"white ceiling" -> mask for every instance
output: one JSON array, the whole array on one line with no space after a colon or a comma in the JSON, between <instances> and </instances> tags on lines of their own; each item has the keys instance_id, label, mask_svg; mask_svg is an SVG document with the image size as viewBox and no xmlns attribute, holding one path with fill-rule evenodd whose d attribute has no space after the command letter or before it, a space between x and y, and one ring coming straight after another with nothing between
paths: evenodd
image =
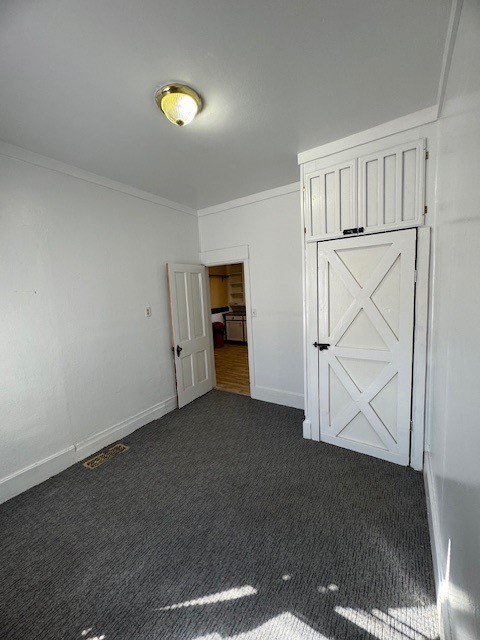
<instances>
[{"instance_id":1,"label":"white ceiling","mask_svg":"<svg viewBox=\"0 0 480 640\"><path fill-rule=\"evenodd\" d=\"M0 9L0 139L198 209L298 180L296 153L435 104L451 0L41 0L1 0ZM156 108L153 98L154 88L172 79L189 83L204 96L206 107L193 124L181 129L170 124Z\"/></svg>"}]
</instances>

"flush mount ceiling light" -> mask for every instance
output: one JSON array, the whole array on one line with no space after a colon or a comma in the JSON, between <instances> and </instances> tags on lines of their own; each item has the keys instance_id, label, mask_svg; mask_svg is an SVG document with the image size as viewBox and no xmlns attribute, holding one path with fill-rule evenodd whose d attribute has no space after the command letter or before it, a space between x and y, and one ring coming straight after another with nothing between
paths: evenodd
<instances>
[{"instance_id":1,"label":"flush mount ceiling light","mask_svg":"<svg viewBox=\"0 0 480 640\"><path fill-rule=\"evenodd\" d=\"M180 127L190 123L195 117L202 107L202 100L199 94L189 86L181 84L170 83L156 90L155 95L155 100L158 106L170 122Z\"/></svg>"}]
</instances>

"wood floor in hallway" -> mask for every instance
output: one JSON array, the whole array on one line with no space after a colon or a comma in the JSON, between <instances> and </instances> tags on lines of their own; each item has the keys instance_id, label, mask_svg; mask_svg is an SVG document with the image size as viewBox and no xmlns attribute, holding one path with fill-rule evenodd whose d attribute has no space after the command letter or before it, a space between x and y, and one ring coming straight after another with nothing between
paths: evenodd
<instances>
[{"instance_id":1,"label":"wood floor in hallway","mask_svg":"<svg viewBox=\"0 0 480 640\"><path fill-rule=\"evenodd\" d=\"M216 388L244 395L250 395L249 371L248 362L248 349L246 345L238 344L225 344L223 348L218 348L214 349L216 374Z\"/></svg>"}]
</instances>

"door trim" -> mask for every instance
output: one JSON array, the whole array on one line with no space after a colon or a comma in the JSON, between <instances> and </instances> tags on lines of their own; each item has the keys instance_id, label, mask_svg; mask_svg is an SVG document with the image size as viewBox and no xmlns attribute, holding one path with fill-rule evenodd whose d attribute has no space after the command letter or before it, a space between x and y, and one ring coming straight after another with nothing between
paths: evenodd
<instances>
[{"instance_id":1,"label":"door trim","mask_svg":"<svg viewBox=\"0 0 480 640\"><path fill-rule=\"evenodd\" d=\"M254 337L251 309L251 288L249 250L249 245L240 245L221 249L205 251L200 253L200 257L201 263L207 267L212 266L219 266L236 263L242 263L244 272L245 299L247 334L247 344L249 371L250 391L250 396L254 398L255 388Z\"/></svg>"},{"instance_id":2,"label":"door trim","mask_svg":"<svg viewBox=\"0 0 480 640\"><path fill-rule=\"evenodd\" d=\"M416 270L417 278L415 290L415 304L412 391L412 426L409 465L418 471L423 469L425 421L425 405L427 358L428 322L429 267L430 247L430 227L416 228L417 234L416 244L417 256ZM319 399L319 380L318 353L310 344L317 339L318 313L317 284L318 279L317 262L317 243L306 243L305 254L305 418L303 425L303 438L320 441ZM395 233L394 229L384 233Z\"/></svg>"},{"instance_id":3,"label":"door trim","mask_svg":"<svg viewBox=\"0 0 480 640\"><path fill-rule=\"evenodd\" d=\"M430 269L430 227L419 227L417 231L417 248L414 333L412 393L412 425L410 459L410 465L416 470L421 471L424 465L425 437L426 391L427 365L429 279Z\"/></svg>"}]
</instances>

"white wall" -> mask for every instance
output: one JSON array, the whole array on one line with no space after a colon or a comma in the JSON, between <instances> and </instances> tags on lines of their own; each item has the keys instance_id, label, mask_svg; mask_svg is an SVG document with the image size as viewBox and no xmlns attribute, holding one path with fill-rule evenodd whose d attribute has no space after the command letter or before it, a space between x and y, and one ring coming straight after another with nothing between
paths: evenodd
<instances>
[{"instance_id":1,"label":"white wall","mask_svg":"<svg viewBox=\"0 0 480 640\"><path fill-rule=\"evenodd\" d=\"M36 483L173 408L175 394L166 285L166 261L198 263L198 228L196 216L47 168L0 154L0 294L2 299L0 373L0 501ZM145 305L152 306L153 317L145 318Z\"/></svg>"},{"instance_id":2,"label":"white wall","mask_svg":"<svg viewBox=\"0 0 480 640\"><path fill-rule=\"evenodd\" d=\"M429 422L431 450L426 459L427 478L431 500L440 586L440 599L446 601L443 611L446 621L450 617L452 637L459 640L472 640L480 638L480 394L479 390L480 342L479 333L480 311L480 190L480 5L477 0L465 0L461 16L447 87L445 109L438 124L439 152L437 183L437 218L434 225L434 250L433 327L431 339Z\"/></svg>"},{"instance_id":3,"label":"white wall","mask_svg":"<svg viewBox=\"0 0 480 640\"><path fill-rule=\"evenodd\" d=\"M300 198L298 185L262 193L201 211L199 219L201 250L208 251L248 244L251 291L251 307L257 311L257 317L252 318L252 338L254 353L254 379L251 392L252 397L295 407L303 408L303 348L301 234Z\"/></svg>"}]
</instances>

